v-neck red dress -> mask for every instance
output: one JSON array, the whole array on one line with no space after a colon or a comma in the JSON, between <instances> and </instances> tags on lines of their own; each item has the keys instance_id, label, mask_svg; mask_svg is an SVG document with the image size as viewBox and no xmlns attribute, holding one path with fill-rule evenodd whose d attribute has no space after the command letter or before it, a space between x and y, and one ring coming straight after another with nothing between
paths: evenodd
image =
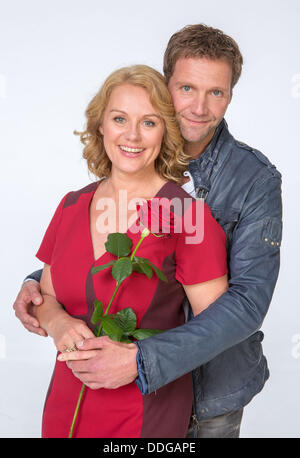
<instances>
[{"instance_id":1,"label":"v-neck red dress","mask_svg":"<svg viewBox=\"0 0 300 458\"><path fill-rule=\"evenodd\" d=\"M112 305L110 314L127 307L133 308L137 316L137 328L170 329L184 324L185 318L182 302L185 296L182 284L194 284L220 277L227 273L225 235L222 229L212 216L209 207L204 203L204 237L202 242L197 244L186 244L186 232L182 232L158 238L151 234L145 238L138 251L137 255L148 259L167 274L168 282L163 282L155 275L150 279L136 271L123 282ZM91 275L92 268L116 258L108 252L95 261L90 231L89 207L99 182L88 185L80 190L68 193L61 201L50 223L37 254L41 261L51 266L51 276L57 299L70 315L83 319L90 326L90 320L93 310L93 301L98 298L106 307L116 286L110 268ZM191 374L187 374L153 393L143 396L134 382L117 389L86 389L74 432L74 437L133 438L139 437L158 438L186 437L192 406L193 392ZM56 362L44 407L42 431L42 437L68 437L70 427L82 384L64 362ZM188 214L193 216L196 201L179 186L169 181L161 189L155 197L177 198L183 203L185 199L189 199L183 218ZM127 231L135 246L141 236Z\"/></svg>"}]
</instances>

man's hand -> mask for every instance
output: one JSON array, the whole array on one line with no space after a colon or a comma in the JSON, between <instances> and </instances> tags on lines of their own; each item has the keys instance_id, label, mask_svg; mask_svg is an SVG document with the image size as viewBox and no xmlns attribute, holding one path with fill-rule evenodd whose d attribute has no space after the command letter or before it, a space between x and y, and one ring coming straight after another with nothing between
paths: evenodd
<instances>
[{"instance_id":1,"label":"man's hand","mask_svg":"<svg viewBox=\"0 0 300 458\"><path fill-rule=\"evenodd\" d=\"M112 341L108 336L87 339L82 342L77 342L76 345L80 350L68 353L63 353L58 356L58 361L67 361L67 365L72 371L75 376L91 389L97 389L101 388L114 389L132 382L138 376L136 358L138 349L134 343L129 344Z\"/></svg>"},{"instance_id":2,"label":"man's hand","mask_svg":"<svg viewBox=\"0 0 300 458\"><path fill-rule=\"evenodd\" d=\"M47 337L46 331L39 326L39 322L35 316L35 308L43 303L43 298L40 291L40 284L34 280L30 280L23 283L22 287L14 303L13 307L16 316L27 330L36 334Z\"/></svg>"}]
</instances>

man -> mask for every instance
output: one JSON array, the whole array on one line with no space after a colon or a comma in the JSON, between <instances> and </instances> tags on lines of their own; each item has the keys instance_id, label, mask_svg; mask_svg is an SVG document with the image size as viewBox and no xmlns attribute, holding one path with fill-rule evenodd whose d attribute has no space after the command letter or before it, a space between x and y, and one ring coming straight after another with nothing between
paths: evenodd
<instances>
[{"instance_id":1,"label":"man","mask_svg":"<svg viewBox=\"0 0 300 458\"><path fill-rule=\"evenodd\" d=\"M149 394L186 373L193 370L194 398L194 415L191 424L197 437L239 437L240 425L244 406L262 389L269 375L266 359L263 355L261 344L263 333L259 330L269 307L279 271L279 250L281 239L281 175L262 153L234 139L228 130L224 115L232 97L232 91L240 76L243 60L236 42L219 30L201 24L186 27L172 36L165 53L164 71L176 110L182 134L185 140L185 152L191 156L189 167L197 197L205 199L216 219L224 229L227 239L229 274L229 290L203 312L182 326L139 342L135 352L128 351L125 344L110 341L107 336L78 343L79 351L67 354L68 365L76 377L92 388L115 388L135 380L142 393ZM28 330L45 335L34 316L34 304L42 303L38 282L30 281L24 283L14 305L17 316ZM35 277L39 282L40 273Z\"/></svg>"}]
</instances>

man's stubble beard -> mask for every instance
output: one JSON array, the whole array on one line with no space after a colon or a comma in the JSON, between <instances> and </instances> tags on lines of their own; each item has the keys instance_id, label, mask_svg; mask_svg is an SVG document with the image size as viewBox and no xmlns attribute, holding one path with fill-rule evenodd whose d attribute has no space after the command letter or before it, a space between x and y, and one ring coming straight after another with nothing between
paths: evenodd
<instances>
[{"instance_id":1,"label":"man's stubble beard","mask_svg":"<svg viewBox=\"0 0 300 458\"><path fill-rule=\"evenodd\" d=\"M183 126L179 123L180 129L181 134L185 142L185 149L188 150L190 145L190 147L197 147L198 144L199 146L199 152L200 154L201 145L207 145L210 141L212 138L217 127L217 125L213 125L208 127L205 131L200 134L195 136L195 134L189 131L191 130Z\"/></svg>"},{"instance_id":2,"label":"man's stubble beard","mask_svg":"<svg viewBox=\"0 0 300 458\"><path fill-rule=\"evenodd\" d=\"M202 133L200 132L198 133L200 134L195 136L195 129L188 127L187 128L181 120L186 118L179 112L177 112L176 115L177 122L179 126L181 134L186 143L204 143L206 139L212 135L213 137L213 134L223 118L221 119L217 119L215 118L211 120L211 124L205 128L205 129Z\"/></svg>"}]
</instances>

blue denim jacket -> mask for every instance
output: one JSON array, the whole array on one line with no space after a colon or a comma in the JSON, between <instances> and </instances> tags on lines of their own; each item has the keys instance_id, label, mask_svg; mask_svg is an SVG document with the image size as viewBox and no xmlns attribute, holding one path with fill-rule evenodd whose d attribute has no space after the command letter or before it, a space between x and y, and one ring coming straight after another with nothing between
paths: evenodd
<instances>
[{"instance_id":1,"label":"blue denim jacket","mask_svg":"<svg viewBox=\"0 0 300 458\"><path fill-rule=\"evenodd\" d=\"M224 119L216 130L213 140L199 158L191 161L189 165L189 170L193 177L198 197L205 198L215 218L223 228L226 234L229 272L229 290L196 317L192 317L186 324L137 343L139 350L140 375L136 382L144 394L150 393L188 372L192 371L194 391L194 410L199 421L239 409L247 404L263 387L269 376L267 362L262 350L263 333L259 331L267 312L278 276L280 259L279 248L281 243L282 227L281 175L262 153L234 139Z\"/></svg>"},{"instance_id":2,"label":"blue denim jacket","mask_svg":"<svg viewBox=\"0 0 300 458\"><path fill-rule=\"evenodd\" d=\"M180 376L192 371L194 391L194 410L199 421L244 407L262 389L269 376L267 362L262 350L263 333L259 331L269 306L278 276L280 259L279 252L282 230L281 175L262 153L234 139L224 119L217 129L211 142L199 158L191 161L189 165L198 197L205 198L214 216L226 232L229 270L229 290L195 318L190 311L190 320L181 326L137 343L139 376L136 382L143 394L151 393ZM41 272L36 272L28 277L39 280Z\"/></svg>"}]
</instances>

